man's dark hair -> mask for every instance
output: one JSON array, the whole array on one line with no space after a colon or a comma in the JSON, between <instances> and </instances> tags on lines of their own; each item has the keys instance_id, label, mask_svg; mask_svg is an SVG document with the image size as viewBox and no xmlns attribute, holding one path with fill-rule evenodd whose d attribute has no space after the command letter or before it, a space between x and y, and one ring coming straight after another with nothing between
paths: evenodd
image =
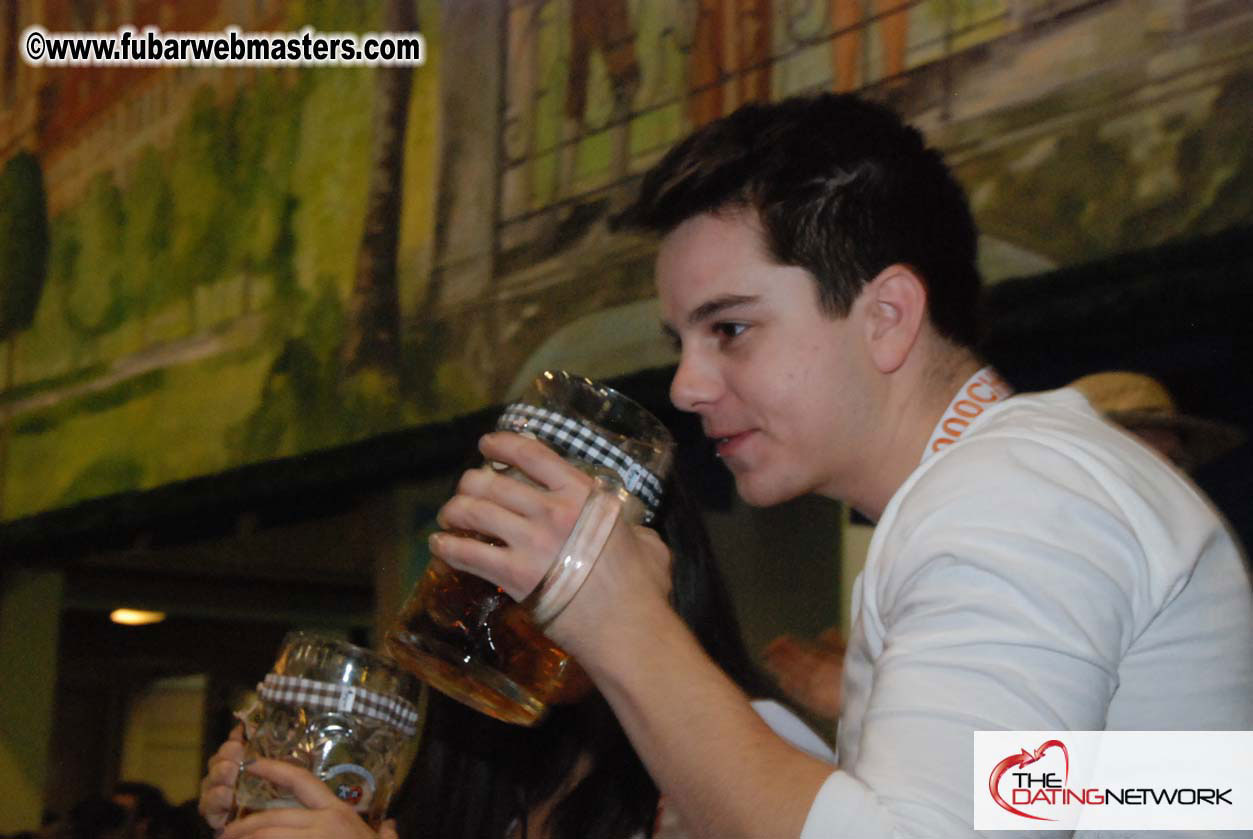
<instances>
[{"instance_id":1,"label":"man's dark hair","mask_svg":"<svg viewBox=\"0 0 1253 839\"><path fill-rule=\"evenodd\" d=\"M918 273L927 287L930 320L940 334L962 346L976 343L976 315L980 285L976 264L976 230L964 193L936 150L927 147L921 134L886 107L847 95L828 94L749 104L693 133L668 152L643 178L638 199L620 218L625 225L665 235L690 218L706 213L754 210L761 222L768 254L780 264L804 267L817 279L821 309L831 316L846 316L865 284L890 264L905 264Z\"/></svg>"}]
</instances>

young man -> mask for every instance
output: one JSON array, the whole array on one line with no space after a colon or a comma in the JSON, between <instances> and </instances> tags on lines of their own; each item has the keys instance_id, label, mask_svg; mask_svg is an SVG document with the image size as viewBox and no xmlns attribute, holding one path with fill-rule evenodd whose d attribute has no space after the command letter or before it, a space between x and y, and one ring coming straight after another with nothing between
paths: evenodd
<instances>
[{"instance_id":1,"label":"young man","mask_svg":"<svg viewBox=\"0 0 1253 839\"><path fill-rule=\"evenodd\" d=\"M802 755L771 734L735 687L712 665L667 604L666 549L644 528L616 527L588 581L547 631L579 659L613 707L667 799L696 833L718 837L971 835L972 730L1247 729L1253 725L1253 596L1234 541L1190 484L1156 457L1103 422L1075 391L1017 397L973 352L978 285L974 228L963 194L937 154L888 110L843 95L744 107L687 138L646 176L632 220L662 235L656 270L665 328L681 351L670 395L679 408L697 413L746 502L767 506L811 492L843 500L879 524L866 566L854 588L854 623L845 664L838 769ZM493 433L480 444L486 457L518 465L541 489L482 470L468 472L442 513L432 549L451 564L495 581L520 600L537 584L561 547L587 496L589 480L533 439ZM504 546L456 536L457 530L495 534Z\"/></svg>"},{"instance_id":2,"label":"young man","mask_svg":"<svg viewBox=\"0 0 1253 839\"><path fill-rule=\"evenodd\" d=\"M1186 472L1190 473L1242 444L1246 437L1240 429L1225 423L1180 412L1167 388L1157 379L1142 373L1127 371L1105 371L1086 375L1066 385L1083 394L1095 411L1132 434ZM764 650L764 664L788 699L820 720L836 721L839 714L839 685L844 655L844 642L838 627L832 626L812 640L785 634L772 640Z\"/></svg>"}]
</instances>

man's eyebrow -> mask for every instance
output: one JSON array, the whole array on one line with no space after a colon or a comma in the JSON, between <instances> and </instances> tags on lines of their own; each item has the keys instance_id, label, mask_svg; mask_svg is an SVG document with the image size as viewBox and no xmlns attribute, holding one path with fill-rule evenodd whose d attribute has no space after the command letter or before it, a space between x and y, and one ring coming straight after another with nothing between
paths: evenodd
<instances>
[{"instance_id":1,"label":"man's eyebrow","mask_svg":"<svg viewBox=\"0 0 1253 839\"><path fill-rule=\"evenodd\" d=\"M760 298L756 295L743 295L727 294L712 299L698 306L689 313L687 319L688 325L695 325L712 318L728 309L757 302Z\"/></svg>"},{"instance_id":2,"label":"man's eyebrow","mask_svg":"<svg viewBox=\"0 0 1253 839\"><path fill-rule=\"evenodd\" d=\"M686 318L688 325L697 325L716 316L726 310L739 306L752 304L758 302L760 298L756 295L740 295L728 294L717 297L702 304L694 309ZM666 321L661 321L660 330L665 337L677 343L678 339L678 332L676 328Z\"/></svg>"}]
</instances>

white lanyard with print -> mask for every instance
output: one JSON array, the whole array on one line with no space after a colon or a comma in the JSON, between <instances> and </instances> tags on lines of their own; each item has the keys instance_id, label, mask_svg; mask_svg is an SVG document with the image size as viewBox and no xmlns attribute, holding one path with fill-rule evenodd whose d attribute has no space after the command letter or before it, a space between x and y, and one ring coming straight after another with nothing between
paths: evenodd
<instances>
[{"instance_id":1,"label":"white lanyard with print","mask_svg":"<svg viewBox=\"0 0 1253 839\"><path fill-rule=\"evenodd\" d=\"M992 405L1004 400L1013 394L1013 390L991 366L985 366L968 379L958 391L938 422L924 451L922 461L958 441L976 418L980 416Z\"/></svg>"}]
</instances>

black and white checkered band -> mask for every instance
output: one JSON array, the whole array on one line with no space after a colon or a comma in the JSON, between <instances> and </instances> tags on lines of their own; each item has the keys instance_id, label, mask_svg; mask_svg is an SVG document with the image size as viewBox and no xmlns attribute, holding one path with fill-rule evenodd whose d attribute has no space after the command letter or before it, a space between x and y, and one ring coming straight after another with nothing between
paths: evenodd
<instances>
[{"instance_id":1,"label":"black and white checkered band","mask_svg":"<svg viewBox=\"0 0 1253 839\"><path fill-rule=\"evenodd\" d=\"M258 695L265 701L292 705L323 713L347 713L358 714L391 725L409 737L417 732L418 711L415 705L401 698L387 695L360 687L330 683L270 673L257 686Z\"/></svg>"},{"instance_id":2,"label":"black and white checkered band","mask_svg":"<svg viewBox=\"0 0 1253 839\"><path fill-rule=\"evenodd\" d=\"M660 505L663 493L662 482L657 476L615 444L577 421L558 412L524 403L513 403L504 410L497 423L497 429L519 432L524 431L532 433L564 454L609 468L618 474L627 490L644 502L650 513L655 513Z\"/></svg>"}]
</instances>

